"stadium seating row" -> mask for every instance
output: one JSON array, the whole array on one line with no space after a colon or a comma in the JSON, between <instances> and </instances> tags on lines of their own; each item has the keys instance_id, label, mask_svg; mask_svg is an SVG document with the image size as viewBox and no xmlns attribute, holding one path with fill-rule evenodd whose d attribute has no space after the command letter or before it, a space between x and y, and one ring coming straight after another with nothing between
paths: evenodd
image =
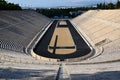
<instances>
[{"instance_id":1,"label":"stadium seating row","mask_svg":"<svg viewBox=\"0 0 120 80\"><path fill-rule=\"evenodd\" d=\"M116 60L115 61L119 60L119 57L117 56L120 56L120 44L119 46L120 40L120 22L119 24L120 20L118 18L120 17L120 13L119 15L120 10L91 10L87 12L82 15L79 16L71 20L73 23L77 28L77 29L83 33L83 35L87 35L86 39L90 38L89 39L90 43L94 43L94 46L98 47L96 48L102 47L103 52L102 50L101 52L103 53L98 54L99 56L92 58L88 60L81 62L84 63L88 63L103 62L112 61ZM101 51L97 51L95 52L99 52ZM98 50L100 50L99 48ZM85 21L82 21L83 20Z\"/></svg>"},{"instance_id":2,"label":"stadium seating row","mask_svg":"<svg viewBox=\"0 0 120 80\"><path fill-rule=\"evenodd\" d=\"M24 52L24 51L29 44L35 36L39 33L41 34L44 30L46 26L47 28L47 23L48 25L51 21L50 19L40 14L35 12L36 11L26 11L22 10L24 11L1 11L0 14L0 48L16 51L20 52Z\"/></svg>"},{"instance_id":3,"label":"stadium seating row","mask_svg":"<svg viewBox=\"0 0 120 80\"><path fill-rule=\"evenodd\" d=\"M120 37L120 29L119 25L120 25L119 21L120 21L118 18L120 16L119 13L120 10L94 10L92 11L93 10L89 11L82 15L72 20L74 24L74 25L78 27L78 29L81 28L95 44L107 38L108 39L112 41L116 40L116 39L120 38L119 35ZM81 20L86 19L83 21ZM118 21L113 21L116 20ZM112 33L112 37L111 35Z\"/></svg>"}]
</instances>

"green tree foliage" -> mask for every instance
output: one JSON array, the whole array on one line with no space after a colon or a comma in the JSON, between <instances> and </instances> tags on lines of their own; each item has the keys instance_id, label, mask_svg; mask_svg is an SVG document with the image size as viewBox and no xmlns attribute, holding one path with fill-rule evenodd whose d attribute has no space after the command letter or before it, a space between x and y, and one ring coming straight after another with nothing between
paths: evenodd
<instances>
[{"instance_id":1,"label":"green tree foliage","mask_svg":"<svg viewBox=\"0 0 120 80\"><path fill-rule=\"evenodd\" d=\"M22 10L22 9L18 4L10 3L9 3L4 0L0 0L0 10Z\"/></svg>"},{"instance_id":2,"label":"green tree foliage","mask_svg":"<svg viewBox=\"0 0 120 80\"><path fill-rule=\"evenodd\" d=\"M103 3L97 4L97 9L119 9L120 7L120 1L118 0L116 4L110 3L107 4Z\"/></svg>"},{"instance_id":3,"label":"green tree foliage","mask_svg":"<svg viewBox=\"0 0 120 80\"><path fill-rule=\"evenodd\" d=\"M116 9L120 9L120 1L118 0L115 6Z\"/></svg>"},{"instance_id":4,"label":"green tree foliage","mask_svg":"<svg viewBox=\"0 0 120 80\"><path fill-rule=\"evenodd\" d=\"M96 9L120 9L120 1L118 0L116 4L111 3L105 4L107 3L101 3L96 5L96 7L86 7L72 8L62 8L58 9L60 8L54 9L56 8L48 9L36 9L36 11L40 13L49 17L49 18L53 18L55 16L61 17L64 16L62 17L67 16L70 18L76 17L78 15L82 14L82 10L84 13L84 11Z\"/></svg>"},{"instance_id":5,"label":"green tree foliage","mask_svg":"<svg viewBox=\"0 0 120 80\"><path fill-rule=\"evenodd\" d=\"M51 18L55 16L59 16L59 17L64 15L65 16L70 16L69 12L73 10L65 9L57 9L53 8L51 9L37 9L36 11L45 15Z\"/></svg>"},{"instance_id":6,"label":"green tree foliage","mask_svg":"<svg viewBox=\"0 0 120 80\"><path fill-rule=\"evenodd\" d=\"M56 16L60 18L67 16L67 17L72 18L77 16L78 15L82 14L83 12L84 11L89 10L91 8L91 9L95 9L97 8L90 7L82 7L78 8L58 8L44 9L36 9L37 12L47 16L47 17L52 18Z\"/></svg>"},{"instance_id":7,"label":"green tree foliage","mask_svg":"<svg viewBox=\"0 0 120 80\"><path fill-rule=\"evenodd\" d=\"M107 9L115 9L115 5L113 3L109 3L107 6Z\"/></svg>"}]
</instances>

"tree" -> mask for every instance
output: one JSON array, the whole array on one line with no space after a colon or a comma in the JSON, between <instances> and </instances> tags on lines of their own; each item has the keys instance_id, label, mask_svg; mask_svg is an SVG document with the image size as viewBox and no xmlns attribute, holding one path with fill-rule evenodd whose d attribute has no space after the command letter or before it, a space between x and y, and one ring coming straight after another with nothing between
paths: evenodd
<instances>
[{"instance_id":1,"label":"tree","mask_svg":"<svg viewBox=\"0 0 120 80\"><path fill-rule=\"evenodd\" d=\"M0 0L0 10L22 10L22 9L18 4L10 3L9 3L4 0Z\"/></svg>"},{"instance_id":2,"label":"tree","mask_svg":"<svg viewBox=\"0 0 120 80\"><path fill-rule=\"evenodd\" d=\"M7 4L7 2L3 0L0 0L0 10L5 9Z\"/></svg>"},{"instance_id":3,"label":"tree","mask_svg":"<svg viewBox=\"0 0 120 80\"><path fill-rule=\"evenodd\" d=\"M115 6L115 8L118 8L116 9L120 8L120 1L118 0Z\"/></svg>"},{"instance_id":4,"label":"tree","mask_svg":"<svg viewBox=\"0 0 120 80\"><path fill-rule=\"evenodd\" d=\"M113 3L109 3L107 6L108 9L115 9L115 5Z\"/></svg>"},{"instance_id":5,"label":"tree","mask_svg":"<svg viewBox=\"0 0 120 80\"><path fill-rule=\"evenodd\" d=\"M97 9L101 9L104 8L102 3L98 4L97 5Z\"/></svg>"}]
</instances>

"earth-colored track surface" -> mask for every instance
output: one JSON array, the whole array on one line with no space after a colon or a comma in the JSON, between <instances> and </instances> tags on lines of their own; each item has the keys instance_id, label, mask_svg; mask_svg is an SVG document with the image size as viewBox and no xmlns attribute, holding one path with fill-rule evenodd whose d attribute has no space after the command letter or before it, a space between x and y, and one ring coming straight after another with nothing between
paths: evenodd
<instances>
[{"instance_id":1,"label":"earth-colored track surface","mask_svg":"<svg viewBox=\"0 0 120 80\"><path fill-rule=\"evenodd\" d=\"M59 26L58 24L55 29L51 40L48 46L49 46L48 48L48 51L51 53L53 53L53 50L54 51L54 46L59 48L56 49L56 53L55 51L54 53L58 54L68 54L72 53L76 51L75 43L74 43L73 39L69 30L70 29L65 26L63 25L66 24L66 23L62 21L62 23L60 22L62 24L59 24L64 26L60 27ZM49 47L53 47L51 50ZM57 37L57 41L56 41L56 37ZM55 40L56 42L56 46L55 44ZM69 48L72 47L74 48Z\"/></svg>"}]
</instances>

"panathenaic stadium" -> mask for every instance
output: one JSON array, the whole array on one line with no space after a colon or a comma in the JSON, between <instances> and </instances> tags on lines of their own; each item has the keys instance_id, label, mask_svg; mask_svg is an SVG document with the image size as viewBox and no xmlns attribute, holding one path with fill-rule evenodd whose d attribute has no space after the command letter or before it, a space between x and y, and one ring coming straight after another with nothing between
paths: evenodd
<instances>
[{"instance_id":1,"label":"panathenaic stadium","mask_svg":"<svg viewBox=\"0 0 120 80\"><path fill-rule=\"evenodd\" d=\"M50 19L36 12L31 10L13 11L0 11L0 80L120 80L120 9L115 9L117 10L90 10L84 13L83 14L72 19L65 20L65 19L56 20Z\"/></svg>"}]
</instances>

